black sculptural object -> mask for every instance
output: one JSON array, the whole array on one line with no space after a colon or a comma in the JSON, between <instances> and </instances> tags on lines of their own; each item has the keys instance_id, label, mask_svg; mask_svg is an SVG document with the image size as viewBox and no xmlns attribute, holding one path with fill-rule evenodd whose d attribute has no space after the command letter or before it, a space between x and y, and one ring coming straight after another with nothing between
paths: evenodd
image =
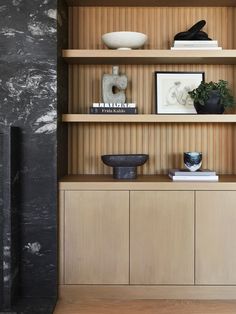
<instances>
[{"instance_id":1,"label":"black sculptural object","mask_svg":"<svg viewBox=\"0 0 236 314\"><path fill-rule=\"evenodd\" d=\"M205 20L201 20L192 26L188 31L182 32L179 33L175 35L174 40L212 40L212 39L208 37L208 34L200 30L206 25L206 21Z\"/></svg>"}]
</instances>

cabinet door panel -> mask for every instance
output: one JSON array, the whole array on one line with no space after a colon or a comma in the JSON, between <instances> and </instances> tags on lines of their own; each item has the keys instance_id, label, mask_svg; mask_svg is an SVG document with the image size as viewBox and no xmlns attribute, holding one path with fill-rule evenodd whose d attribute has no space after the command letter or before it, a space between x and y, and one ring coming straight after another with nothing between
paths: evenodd
<instances>
[{"instance_id":1,"label":"cabinet door panel","mask_svg":"<svg viewBox=\"0 0 236 314\"><path fill-rule=\"evenodd\" d=\"M130 261L131 283L134 284L194 284L194 193L182 191L143 191L141 192L131 192L131 203L130 222L131 226L130 233Z\"/></svg>"},{"instance_id":2,"label":"cabinet door panel","mask_svg":"<svg viewBox=\"0 0 236 314\"><path fill-rule=\"evenodd\" d=\"M196 284L210 284L214 285L227 284L236 284L236 191L198 191L196 199L196 279Z\"/></svg>"},{"instance_id":3,"label":"cabinet door panel","mask_svg":"<svg viewBox=\"0 0 236 314\"><path fill-rule=\"evenodd\" d=\"M129 192L123 191L67 191L65 197L65 284L127 284L129 280Z\"/></svg>"}]
</instances>

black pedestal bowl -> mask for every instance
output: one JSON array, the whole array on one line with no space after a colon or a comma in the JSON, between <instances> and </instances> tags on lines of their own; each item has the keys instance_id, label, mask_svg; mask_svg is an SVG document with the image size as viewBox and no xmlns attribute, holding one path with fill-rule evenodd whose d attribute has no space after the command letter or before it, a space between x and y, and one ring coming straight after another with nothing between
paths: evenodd
<instances>
[{"instance_id":1,"label":"black pedestal bowl","mask_svg":"<svg viewBox=\"0 0 236 314\"><path fill-rule=\"evenodd\" d=\"M121 155L105 155L101 156L103 162L108 166L114 167L113 168L113 178L118 179L136 179L137 177L137 166L141 166L148 160L149 156L150 155L144 154L123 154Z\"/></svg>"}]
</instances>

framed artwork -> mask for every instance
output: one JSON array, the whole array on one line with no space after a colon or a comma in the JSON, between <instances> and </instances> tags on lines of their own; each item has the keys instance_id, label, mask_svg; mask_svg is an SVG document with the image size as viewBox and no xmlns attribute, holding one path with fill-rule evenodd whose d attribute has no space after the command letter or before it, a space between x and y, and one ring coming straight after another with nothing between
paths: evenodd
<instances>
[{"instance_id":1,"label":"framed artwork","mask_svg":"<svg viewBox=\"0 0 236 314\"><path fill-rule=\"evenodd\" d=\"M156 105L156 110L157 114L195 114L197 113L194 107L193 101L188 93L190 91L198 87L205 78L205 72L161 72L157 71L155 74Z\"/></svg>"}]
</instances>

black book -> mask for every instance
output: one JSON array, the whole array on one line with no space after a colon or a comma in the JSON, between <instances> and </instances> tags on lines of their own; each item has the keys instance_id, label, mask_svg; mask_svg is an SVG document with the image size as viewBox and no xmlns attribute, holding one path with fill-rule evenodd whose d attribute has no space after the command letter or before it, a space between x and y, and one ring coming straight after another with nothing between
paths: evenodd
<instances>
[{"instance_id":1,"label":"black book","mask_svg":"<svg viewBox=\"0 0 236 314\"><path fill-rule=\"evenodd\" d=\"M98 107L90 107L90 114L137 114L138 112L137 108L114 108Z\"/></svg>"}]
</instances>

